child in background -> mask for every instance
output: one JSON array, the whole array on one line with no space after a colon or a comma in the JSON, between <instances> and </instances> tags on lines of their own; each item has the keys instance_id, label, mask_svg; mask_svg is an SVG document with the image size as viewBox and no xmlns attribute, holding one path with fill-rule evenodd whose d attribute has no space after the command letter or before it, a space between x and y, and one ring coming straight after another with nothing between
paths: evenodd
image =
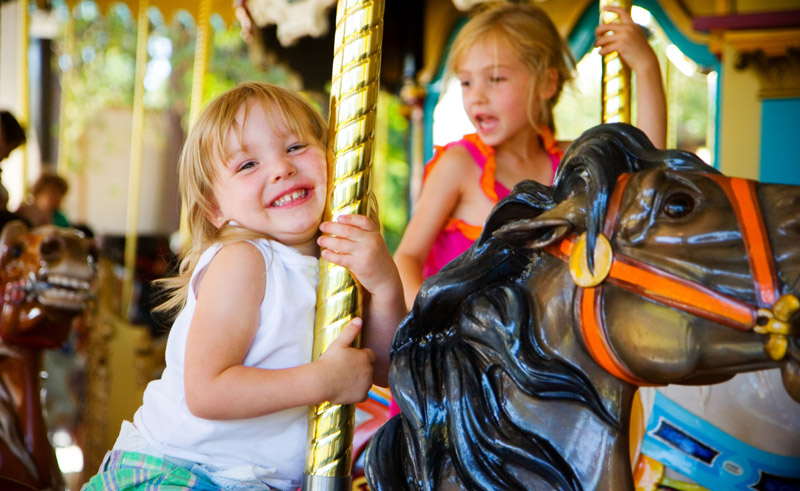
<instances>
[{"instance_id":1,"label":"child in background","mask_svg":"<svg viewBox=\"0 0 800 491\"><path fill-rule=\"evenodd\" d=\"M395 254L395 259L403 281L407 308L411 308L422 281L467 249L476 240L491 209L519 180L530 179L551 185L558 164L569 142L554 140L553 110L564 85L572 80L573 60L566 43L543 10L527 2L494 4L474 17L462 28L452 46L449 71L461 82L464 109L477 132L437 150L437 155L427 164L425 181L417 206ZM658 60L641 31L625 9L608 7L620 16L622 23L598 26L596 33L601 55L616 51L636 75L639 125L658 148L666 144L666 105Z\"/></svg>"},{"instance_id":2,"label":"child in background","mask_svg":"<svg viewBox=\"0 0 800 491\"><path fill-rule=\"evenodd\" d=\"M180 160L180 194L186 208L191 247L185 253L178 277L164 281L173 293L163 308L183 307L170 330L166 351L166 368L161 379L149 383L132 423L124 421L118 440L84 490L164 488L173 489L298 489L303 475L309 405L327 401L345 405L365 400L371 384L387 385L389 348L394 331L405 312L399 276L377 225L365 216L342 216L335 222L321 222L327 194L326 129L322 117L300 97L276 86L247 82L221 95L206 107L189 132ZM318 360L311 362L319 257L348 268L365 289L364 323L354 318ZM363 349L350 347L360 331Z\"/></svg>"},{"instance_id":3,"label":"child in background","mask_svg":"<svg viewBox=\"0 0 800 491\"><path fill-rule=\"evenodd\" d=\"M1 164L10 154L14 150L19 147L27 141L25 131L16 118L8 110L0 110L0 162ZM7 208L9 197L7 189L0 182L0 212L7 213ZM7 220L4 219L3 226ZM9 220L14 218L10 216Z\"/></svg>"},{"instance_id":4,"label":"child in background","mask_svg":"<svg viewBox=\"0 0 800 491\"><path fill-rule=\"evenodd\" d=\"M33 227L46 224L52 224L62 227L68 227L69 223L64 214L59 211L63 199L69 189L67 181L60 176L50 171L43 171L32 188L30 201L22 205L17 209L16 213L22 216Z\"/></svg>"}]
</instances>

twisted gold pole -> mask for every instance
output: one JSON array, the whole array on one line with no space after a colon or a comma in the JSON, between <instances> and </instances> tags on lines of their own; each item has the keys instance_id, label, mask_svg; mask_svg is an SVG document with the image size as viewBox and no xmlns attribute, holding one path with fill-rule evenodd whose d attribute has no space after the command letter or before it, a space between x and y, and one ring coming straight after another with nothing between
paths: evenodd
<instances>
[{"instance_id":1,"label":"twisted gold pole","mask_svg":"<svg viewBox=\"0 0 800 491\"><path fill-rule=\"evenodd\" d=\"M25 128L31 120L30 115L28 50L29 44L29 0L18 0L18 49L17 70L19 101L17 109L18 111L17 117L20 123ZM22 145L20 149L22 154L21 183L23 192L27 188L28 158L28 154L27 145Z\"/></svg>"},{"instance_id":2,"label":"twisted gold pole","mask_svg":"<svg viewBox=\"0 0 800 491\"><path fill-rule=\"evenodd\" d=\"M144 78L147 61L147 42L149 35L149 20L148 16L149 0L139 0L137 18L137 41L132 123L130 143L129 181L128 185L126 235L124 254L125 272L122 294L122 318L127 318L131 311L133 287L135 278L141 181L142 153L145 114L144 107Z\"/></svg>"},{"instance_id":3,"label":"twisted gold pole","mask_svg":"<svg viewBox=\"0 0 800 491\"><path fill-rule=\"evenodd\" d=\"M328 150L332 160L329 164L329 192L325 215L326 220L345 214L367 214L369 203L369 178L373 149L376 107L378 95L384 0L339 0L337 9L330 109ZM325 402L310 408L305 472L303 490L349 490L351 485L350 473L355 409L353 405L337 405ZM361 306L359 288L349 271L321 259L312 360L317 360L351 318L359 315Z\"/></svg>"},{"instance_id":4,"label":"twisted gold pole","mask_svg":"<svg viewBox=\"0 0 800 491\"><path fill-rule=\"evenodd\" d=\"M602 83L601 92L602 104L601 117L602 123L617 122L631 123L631 71L622 61L617 51L603 56L602 65ZM603 11L606 6L611 6L624 8L630 11L632 2L628 0L600 0L600 21L604 24L619 22L619 17L616 13Z\"/></svg>"},{"instance_id":5,"label":"twisted gold pole","mask_svg":"<svg viewBox=\"0 0 800 491\"><path fill-rule=\"evenodd\" d=\"M607 123L616 122L631 123L631 71L622 61L617 51L603 56L602 69L601 100L602 98L601 123ZM631 411L631 418L629 428L629 447L631 462L635 469L641 445L644 428L643 409L640 396L637 390L634 396ZM620 7L630 11L632 6L632 0L600 0L599 4L600 12L600 22L604 24L619 22L619 17L616 13L603 11L606 6Z\"/></svg>"}]
</instances>

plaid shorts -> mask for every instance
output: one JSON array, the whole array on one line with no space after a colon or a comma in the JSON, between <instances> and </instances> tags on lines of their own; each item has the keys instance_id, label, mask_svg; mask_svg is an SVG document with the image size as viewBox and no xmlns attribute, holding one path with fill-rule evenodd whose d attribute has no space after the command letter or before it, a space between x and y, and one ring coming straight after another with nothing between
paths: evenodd
<instances>
[{"instance_id":1,"label":"plaid shorts","mask_svg":"<svg viewBox=\"0 0 800 491\"><path fill-rule=\"evenodd\" d=\"M168 462L163 459L142 453L115 450L107 453L97 474L90 479L81 489L81 491L113 491L117 490L134 491L148 491L152 490L171 491L193 490L198 491L215 491L220 489L207 479L193 473L184 467Z\"/></svg>"}]
</instances>

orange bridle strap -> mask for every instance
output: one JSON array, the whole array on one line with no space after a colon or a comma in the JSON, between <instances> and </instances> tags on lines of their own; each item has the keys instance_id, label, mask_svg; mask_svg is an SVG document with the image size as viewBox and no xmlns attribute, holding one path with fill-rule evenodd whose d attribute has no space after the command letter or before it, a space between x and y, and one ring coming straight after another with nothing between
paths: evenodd
<instances>
[{"instance_id":1,"label":"orange bridle strap","mask_svg":"<svg viewBox=\"0 0 800 491\"><path fill-rule=\"evenodd\" d=\"M708 174L726 193L735 211L747 252L759 305L751 305L622 254L614 254L609 273L605 280L611 284L657 302L741 331L753 330L758 316L757 307L771 307L777 299L779 290L772 254L762 216L758 209L754 181ZM603 320L602 282L598 286L581 289L575 302L582 335L588 351L596 362L613 375L634 385L653 385L631 373L615 354ZM631 174L622 174L610 199L603 232L612 241L623 195ZM565 261L569 260L576 238L573 234L560 242L549 245L544 249Z\"/></svg>"}]
</instances>

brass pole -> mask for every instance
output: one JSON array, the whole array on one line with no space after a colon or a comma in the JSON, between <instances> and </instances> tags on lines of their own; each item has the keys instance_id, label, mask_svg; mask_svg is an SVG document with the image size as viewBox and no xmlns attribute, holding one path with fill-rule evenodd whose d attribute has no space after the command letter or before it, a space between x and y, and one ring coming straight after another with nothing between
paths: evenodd
<instances>
[{"instance_id":1,"label":"brass pole","mask_svg":"<svg viewBox=\"0 0 800 491\"><path fill-rule=\"evenodd\" d=\"M19 112L17 116L21 125L26 128L30 121L29 95L28 58L29 34L29 0L18 0L18 23L19 27L18 36L18 79L19 105L17 109ZM28 155L27 145L22 145L20 149L22 153L21 181L23 192L27 187Z\"/></svg>"},{"instance_id":2,"label":"brass pole","mask_svg":"<svg viewBox=\"0 0 800 491\"><path fill-rule=\"evenodd\" d=\"M191 93L189 126L193 124L202 109L205 77L206 76L209 54L213 34L211 30L210 19L212 0L200 0L196 21L197 28ZM190 240L188 230L186 206L182 203L179 228L181 248L186 248Z\"/></svg>"},{"instance_id":3,"label":"brass pole","mask_svg":"<svg viewBox=\"0 0 800 491\"><path fill-rule=\"evenodd\" d=\"M123 317L127 317L130 313L133 285L135 273L137 248L139 204L141 181L142 151L144 124L144 109L143 105L144 87L144 78L147 60L147 43L149 35L148 0L139 0L137 20L137 43L132 122L130 145L129 182L128 186L127 207L126 235L124 256L125 264L125 280L123 284L122 299Z\"/></svg>"},{"instance_id":4,"label":"brass pole","mask_svg":"<svg viewBox=\"0 0 800 491\"><path fill-rule=\"evenodd\" d=\"M190 125L194 122L202 107L203 99L203 91L208 58L209 48L211 40L210 23L211 0L200 0L198 7L198 12L196 20L197 27L195 53L194 58L190 108Z\"/></svg>"},{"instance_id":5,"label":"brass pole","mask_svg":"<svg viewBox=\"0 0 800 491\"><path fill-rule=\"evenodd\" d=\"M373 149L376 108L378 96L384 1L339 0L337 8L330 108L328 152L330 156L328 198L324 219L331 219L344 214L367 214L370 199L369 178ZM350 472L354 423L354 406L323 403L310 407L306 460L303 490L349 490L351 486ZM312 360L316 360L352 318L359 315L361 306L359 288L349 270L321 260Z\"/></svg>"},{"instance_id":6,"label":"brass pole","mask_svg":"<svg viewBox=\"0 0 800 491\"><path fill-rule=\"evenodd\" d=\"M617 51L603 56L602 65L602 75L601 98L602 102L601 115L602 123L617 122L631 123L631 71L622 61ZM604 11L605 6L611 6L624 8L630 11L632 4L631 0L600 0L600 19L603 24L619 22L619 17L616 13Z\"/></svg>"},{"instance_id":7,"label":"brass pole","mask_svg":"<svg viewBox=\"0 0 800 491\"><path fill-rule=\"evenodd\" d=\"M622 61L617 51L603 56L602 62L601 95L602 104L601 113L601 123L621 122L631 124L631 71ZM629 449L632 466L636 466L644 428L643 409L640 396L637 390L634 396L631 411L631 419L629 427ZM600 22L604 24L619 22L619 17L616 13L603 11L606 6L622 7L630 12L632 5L632 0L600 0Z\"/></svg>"},{"instance_id":8,"label":"brass pole","mask_svg":"<svg viewBox=\"0 0 800 491\"><path fill-rule=\"evenodd\" d=\"M66 18L64 38L64 51L70 59L70 63L67 67L62 68L61 77L61 90L59 114L59 147L57 165L57 170L59 174L63 176L67 175L69 160L69 156L71 152L71 141L68 136L66 129L69 123L68 118L67 100L69 91L73 89L74 69L72 63L75 47L75 24L71 5L66 6L68 14Z\"/></svg>"}]
</instances>

